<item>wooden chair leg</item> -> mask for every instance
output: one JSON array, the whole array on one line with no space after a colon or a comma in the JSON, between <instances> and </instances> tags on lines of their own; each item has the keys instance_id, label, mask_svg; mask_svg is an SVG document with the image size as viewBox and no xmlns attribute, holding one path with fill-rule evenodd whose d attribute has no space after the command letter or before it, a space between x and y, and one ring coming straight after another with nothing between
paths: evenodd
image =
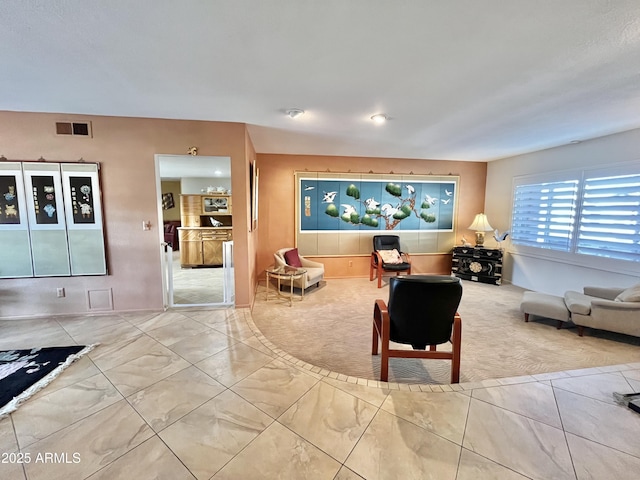
<instances>
[{"instance_id":1,"label":"wooden chair leg","mask_svg":"<svg viewBox=\"0 0 640 480\"><path fill-rule=\"evenodd\" d=\"M436 351L436 345L430 345L430 346L429 350L432 351Z\"/></svg>"},{"instance_id":2,"label":"wooden chair leg","mask_svg":"<svg viewBox=\"0 0 640 480\"><path fill-rule=\"evenodd\" d=\"M563 321L559 320L557 322L557 328L558 330L562 328Z\"/></svg>"},{"instance_id":3,"label":"wooden chair leg","mask_svg":"<svg viewBox=\"0 0 640 480\"><path fill-rule=\"evenodd\" d=\"M382 351L380 369L380 380L386 382L388 381L388 372L389 356L388 349L383 344Z\"/></svg>"},{"instance_id":4,"label":"wooden chair leg","mask_svg":"<svg viewBox=\"0 0 640 480\"><path fill-rule=\"evenodd\" d=\"M460 367L460 361L461 335L462 327L461 318L458 313L454 318L454 322L452 338L452 346L453 354L451 372L451 384L459 383Z\"/></svg>"},{"instance_id":5,"label":"wooden chair leg","mask_svg":"<svg viewBox=\"0 0 640 480\"><path fill-rule=\"evenodd\" d=\"M381 288L382 276L382 272L383 272L381 264L379 262L377 270L378 281L378 285L376 286L379 288Z\"/></svg>"},{"instance_id":6,"label":"wooden chair leg","mask_svg":"<svg viewBox=\"0 0 640 480\"><path fill-rule=\"evenodd\" d=\"M582 326L577 326L579 336L582 337L584 332L584 327Z\"/></svg>"},{"instance_id":7,"label":"wooden chair leg","mask_svg":"<svg viewBox=\"0 0 640 480\"><path fill-rule=\"evenodd\" d=\"M372 355L378 355L379 351L378 340L379 331L380 327L379 323L379 319L375 318L375 314L374 314L372 334Z\"/></svg>"},{"instance_id":8,"label":"wooden chair leg","mask_svg":"<svg viewBox=\"0 0 640 480\"><path fill-rule=\"evenodd\" d=\"M390 331L390 320L386 306L381 301L381 306L384 305L385 310L380 312L380 337L381 349L380 380L387 382L388 380L389 353Z\"/></svg>"},{"instance_id":9,"label":"wooden chair leg","mask_svg":"<svg viewBox=\"0 0 640 480\"><path fill-rule=\"evenodd\" d=\"M524 317L526 323L527 322L529 321L529 313L524 313Z\"/></svg>"}]
</instances>

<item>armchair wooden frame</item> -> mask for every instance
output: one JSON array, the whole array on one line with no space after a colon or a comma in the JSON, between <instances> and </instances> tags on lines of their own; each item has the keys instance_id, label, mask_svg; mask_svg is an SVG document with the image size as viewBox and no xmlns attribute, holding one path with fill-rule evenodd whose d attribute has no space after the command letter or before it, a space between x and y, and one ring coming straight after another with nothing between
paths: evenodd
<instances>
[{"instance_id":1,"label":"armchair wooden frame","mask_svg":"<svg viewBox=\"0 0 640 480\"><path fill-rule=\"evenodd\" d=\"M380 381L388 381L388 366L390 357L409 358L442 359L448 359L452 360L451 371L451 383L459 383L460 365L460 351L461 343L462 323L460 315L456 312L454 319L451 339L452 349L450 352L436 351L437 345L430 345L428 350L398 350L389 348L390 336L390 319L386 303L379 298L375 303L373 319L372 351L372 355L378 355L379 351L379 340L380 340L382 351L380 371Z\"/></svg>"},{"instance_id":2,"label":"armchair wooden frame","mask_svg":"<svg viewBox=\"0 0 640 480\"><path fill-rule=\"evenodd\" d=\"M370 272L370 281L373 281L374 277L374 271L378 281L376 286L381 289L382 283L382 276L384 272L395 272L396 276L400 274L411 274L411 258L409 254L404 252L399 252L402 258L403 264L409 264L401 269L395 268L391 263L389 268L386 268L381 256L377 251L373 251L371 255Z\"/></svg>"}]
</instances>

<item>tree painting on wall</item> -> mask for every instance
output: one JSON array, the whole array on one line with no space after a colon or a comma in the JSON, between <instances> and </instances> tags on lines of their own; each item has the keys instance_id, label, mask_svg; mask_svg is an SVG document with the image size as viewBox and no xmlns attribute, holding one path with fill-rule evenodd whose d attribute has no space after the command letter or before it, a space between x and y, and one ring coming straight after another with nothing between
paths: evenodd
<instances>
[{"instance_id":1,"label":"tree painting on wall","mask_svg":"<svg viewBox=\"0 0 640 480\"><path fill-rule=\"evenodd\" d=\"M301 231L389 230L404 231L452 231L454 214L456 181L435 181L396 179L383 180L353 179L324 179L300 178L298 189L300 193L300 223Z\"/></svg>"}]
</instances>

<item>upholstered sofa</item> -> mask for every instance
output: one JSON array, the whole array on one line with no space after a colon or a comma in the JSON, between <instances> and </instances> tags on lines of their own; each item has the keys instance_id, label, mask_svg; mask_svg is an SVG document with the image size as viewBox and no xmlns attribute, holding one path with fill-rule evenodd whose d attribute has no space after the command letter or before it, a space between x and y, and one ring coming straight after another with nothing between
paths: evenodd
<instances>
[{"instance_id":1,"label":"upholstered sofa","mask_svg":"<svg viewBox=\"0 0 640 480\"><path fill-rule=\"evenodd\" d=\"M164 220L164 241L172 246L173 251L179 250L178 229L181 225L181 221L168 221Z\"/></svg>"},{"instance_id":2,"label":"upholstered sofa","mask_svg":"<svg viewBox=\"0 0 640 480\"><path fill-rule=\"evenodd\" d=\"M275 267L288 265L300 267L305 269L306 273L303 277L294 280L294 288L306 289L311 286L318 284L324 278L324 264L312 261L298 254L296 249L289 247L278 250L274 253L275 263ZM288 262L286 257L295 259L297 257L299 260L300 265L296 265L294 260ZM281 280L281 285L290 285L290 280L285 279Z\"/></svg>"},{"instance_id":3,"label":"upholstered sofa","mask_svg":"<svg viewBox=\"0 0 640 480\"><path fill-rule=\"evenodd\" d=\"M640 284L627 288L612 288L585 286L582 293L573 291L567 291L564 296L564 300L572 321L578 326L579 335L582 336L583 326L635 336L640 336Z\"/></svg>"}]
</instances>

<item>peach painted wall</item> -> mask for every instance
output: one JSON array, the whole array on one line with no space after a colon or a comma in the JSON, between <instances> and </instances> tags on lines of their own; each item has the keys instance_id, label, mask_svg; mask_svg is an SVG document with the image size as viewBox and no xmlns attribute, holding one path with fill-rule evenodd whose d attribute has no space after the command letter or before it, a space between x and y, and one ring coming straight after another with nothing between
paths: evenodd
<instances>
[{"instance_id":1,"label":"peach painted wall","mask_svg":"<svg viewBox=\"0 0 640 480\"><path fill-rule=\"evenodd\" d=\"M460 179L459 184L458 211L456 217L457 243L463 233L470 239L474 234L466 229L476 214L483 211L484 206L487 165L483 162L476 162L350 157L337 157L298 155L258 154L257 163L260 170L259 220L261 227L258 232L257 259L256 271L259 276L264 275L264 269L274 263L273 253L280 248L294 245L295 239L295 171L320 171L366 173L370 171L377 173L413 174L458 175ZM329 278L350 277L365 277L369 275L369 256L317 256L313 258L325 264L325 276ZM412 255L413 273L449 273L451 266L451 254Z\"/></svg>"},{"instance_id":2,"label":"peach painted wall","mask_svg":"<svg viewBox=\"0 0 640 480\"><path fill-rule=\"evenodd\" d=\"M51 162L84 160L91 162L100 162L109 276L12 279L0 279L0 317L88 312L87 292L112 291L113 310L162 309L162 296L160 254L161 226L157 225L158 214L154 154L186 154L188 146L196 145L200 155L231 157L236 287L236 305L250 306L255 292L247 259L256 256L250 244L248 198L248 151L255 155L244 124L212 122L54 114L0 112L0 153L10 160L35 160L42 157ZM56 136L55 121L88 121L92 122L93 138ZM153 222L151 231L143 231L141 226L143 219ZM56 298L56 287L66 288L66 298Z\"/></svg>"}]
</instances>

